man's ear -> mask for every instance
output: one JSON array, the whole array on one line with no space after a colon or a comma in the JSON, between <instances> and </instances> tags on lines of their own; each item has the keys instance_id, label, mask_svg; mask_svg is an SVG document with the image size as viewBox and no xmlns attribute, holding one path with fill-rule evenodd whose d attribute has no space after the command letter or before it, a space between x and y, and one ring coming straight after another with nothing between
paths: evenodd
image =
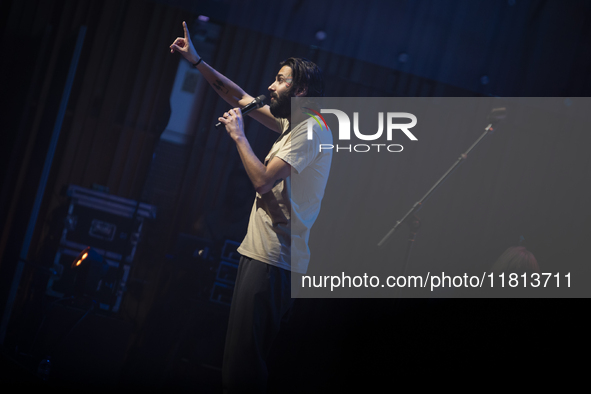
<instances>
[{"instance_id":1,"label":"man's ear","mask_svg":"<svg viewBox=\"0 0 591 394\"><path fill-rule=\"evenodd\" d=\"M307 95L307 87L303 87L305 88L299 89L297 91L295 96L298 97L303 97Z\"/></svg>"}]
</instances>

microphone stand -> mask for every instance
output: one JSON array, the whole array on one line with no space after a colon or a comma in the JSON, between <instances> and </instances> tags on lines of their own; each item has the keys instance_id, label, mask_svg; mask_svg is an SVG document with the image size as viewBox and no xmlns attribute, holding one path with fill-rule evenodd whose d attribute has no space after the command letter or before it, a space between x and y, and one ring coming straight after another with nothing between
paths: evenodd
<instances>
[{"instance_id":1,"label":"microphone stand","mask_svg":"<svg viewBox=\"0 0 591 394\"><path fill-rule=\"evenodd\" d=\"M380 240L377 247L381 247L399 228L404 223L408 223L410 232L408 239L403 266L403 275L405 275L410 257L410 253L416 236L420 228L420 220L415 214L422 206L422 205L428 198L465 159L466 161L468 155L485 136L494 131L493 125L495 125L506 117L506 108L498 108L492 110L488 117L489 123L485 130L475 142L470 146L466 152L462 153L458 159L428 191L422 198L413 205L401 219L397 221L393 228Z\"/></svg>"}]
</instances>

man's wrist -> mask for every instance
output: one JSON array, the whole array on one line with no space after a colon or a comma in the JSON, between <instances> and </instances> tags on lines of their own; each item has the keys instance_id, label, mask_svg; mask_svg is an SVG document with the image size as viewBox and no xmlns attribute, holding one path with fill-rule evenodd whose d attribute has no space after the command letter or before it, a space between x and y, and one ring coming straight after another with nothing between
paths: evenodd
<instances>
[{"instance_id":1,"label":"man's wrist","mask_svg":"<svg viewBox=\"0 0 591 394\"><path fill-rule=\"evenodd\" d=\"M246 138L244 134L231 134L231 138L233 139L236 144L240 144L247 143L248 145L248 141Z\"/></svg>"},{"instance_id":2,"label":"man's wrist","mask_svg":"<svg viewBox=\"0 0 591 394\"><path fill-rule=\"evenodd\" d=\"M203 60L200 56L197 61L193 62L192 60L191 62L192 66L196 68L202 61Z\"/></svg>"}]
</instances>

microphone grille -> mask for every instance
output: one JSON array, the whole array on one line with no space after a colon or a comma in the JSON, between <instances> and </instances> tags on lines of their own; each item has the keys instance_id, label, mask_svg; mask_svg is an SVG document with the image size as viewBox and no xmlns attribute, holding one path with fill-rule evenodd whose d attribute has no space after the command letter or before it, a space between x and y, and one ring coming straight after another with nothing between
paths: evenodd
<instances>
[{"instance_id":1,"label":"microphone grille","mask_svg":"<svg viewBox=\"0 0 591 394\"><path fill-rule=\"evenodd\" d=\"M493 123L497 123L502 121L506 119L507 113L507 109L504 107L500 108L493 108L487 118L489 122Z\"/></svg>"}]
</instances>

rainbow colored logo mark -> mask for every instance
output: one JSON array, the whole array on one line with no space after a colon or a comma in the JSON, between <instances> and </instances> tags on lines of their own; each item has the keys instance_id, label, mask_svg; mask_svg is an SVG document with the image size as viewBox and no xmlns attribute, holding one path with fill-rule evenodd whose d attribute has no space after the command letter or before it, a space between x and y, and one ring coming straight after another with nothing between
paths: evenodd
<instances>
[{"instance_id":1,"label":"rainbow colored logo mark","mask_svg":"<svg viewBox=\"0 0 591 394\"><path fill-rule=\"evenodd\" d=\"M320 113L310 108L304 107L303 106L302 112L308 115L314 119L322 129L322 125L319 120L318 117L320 117L320 118L324 124L324 125L327 131L328 129L327 123ZM314 114L311 113L304 110L307 110L313 112Z\"/></svg>"}]
</instances>

